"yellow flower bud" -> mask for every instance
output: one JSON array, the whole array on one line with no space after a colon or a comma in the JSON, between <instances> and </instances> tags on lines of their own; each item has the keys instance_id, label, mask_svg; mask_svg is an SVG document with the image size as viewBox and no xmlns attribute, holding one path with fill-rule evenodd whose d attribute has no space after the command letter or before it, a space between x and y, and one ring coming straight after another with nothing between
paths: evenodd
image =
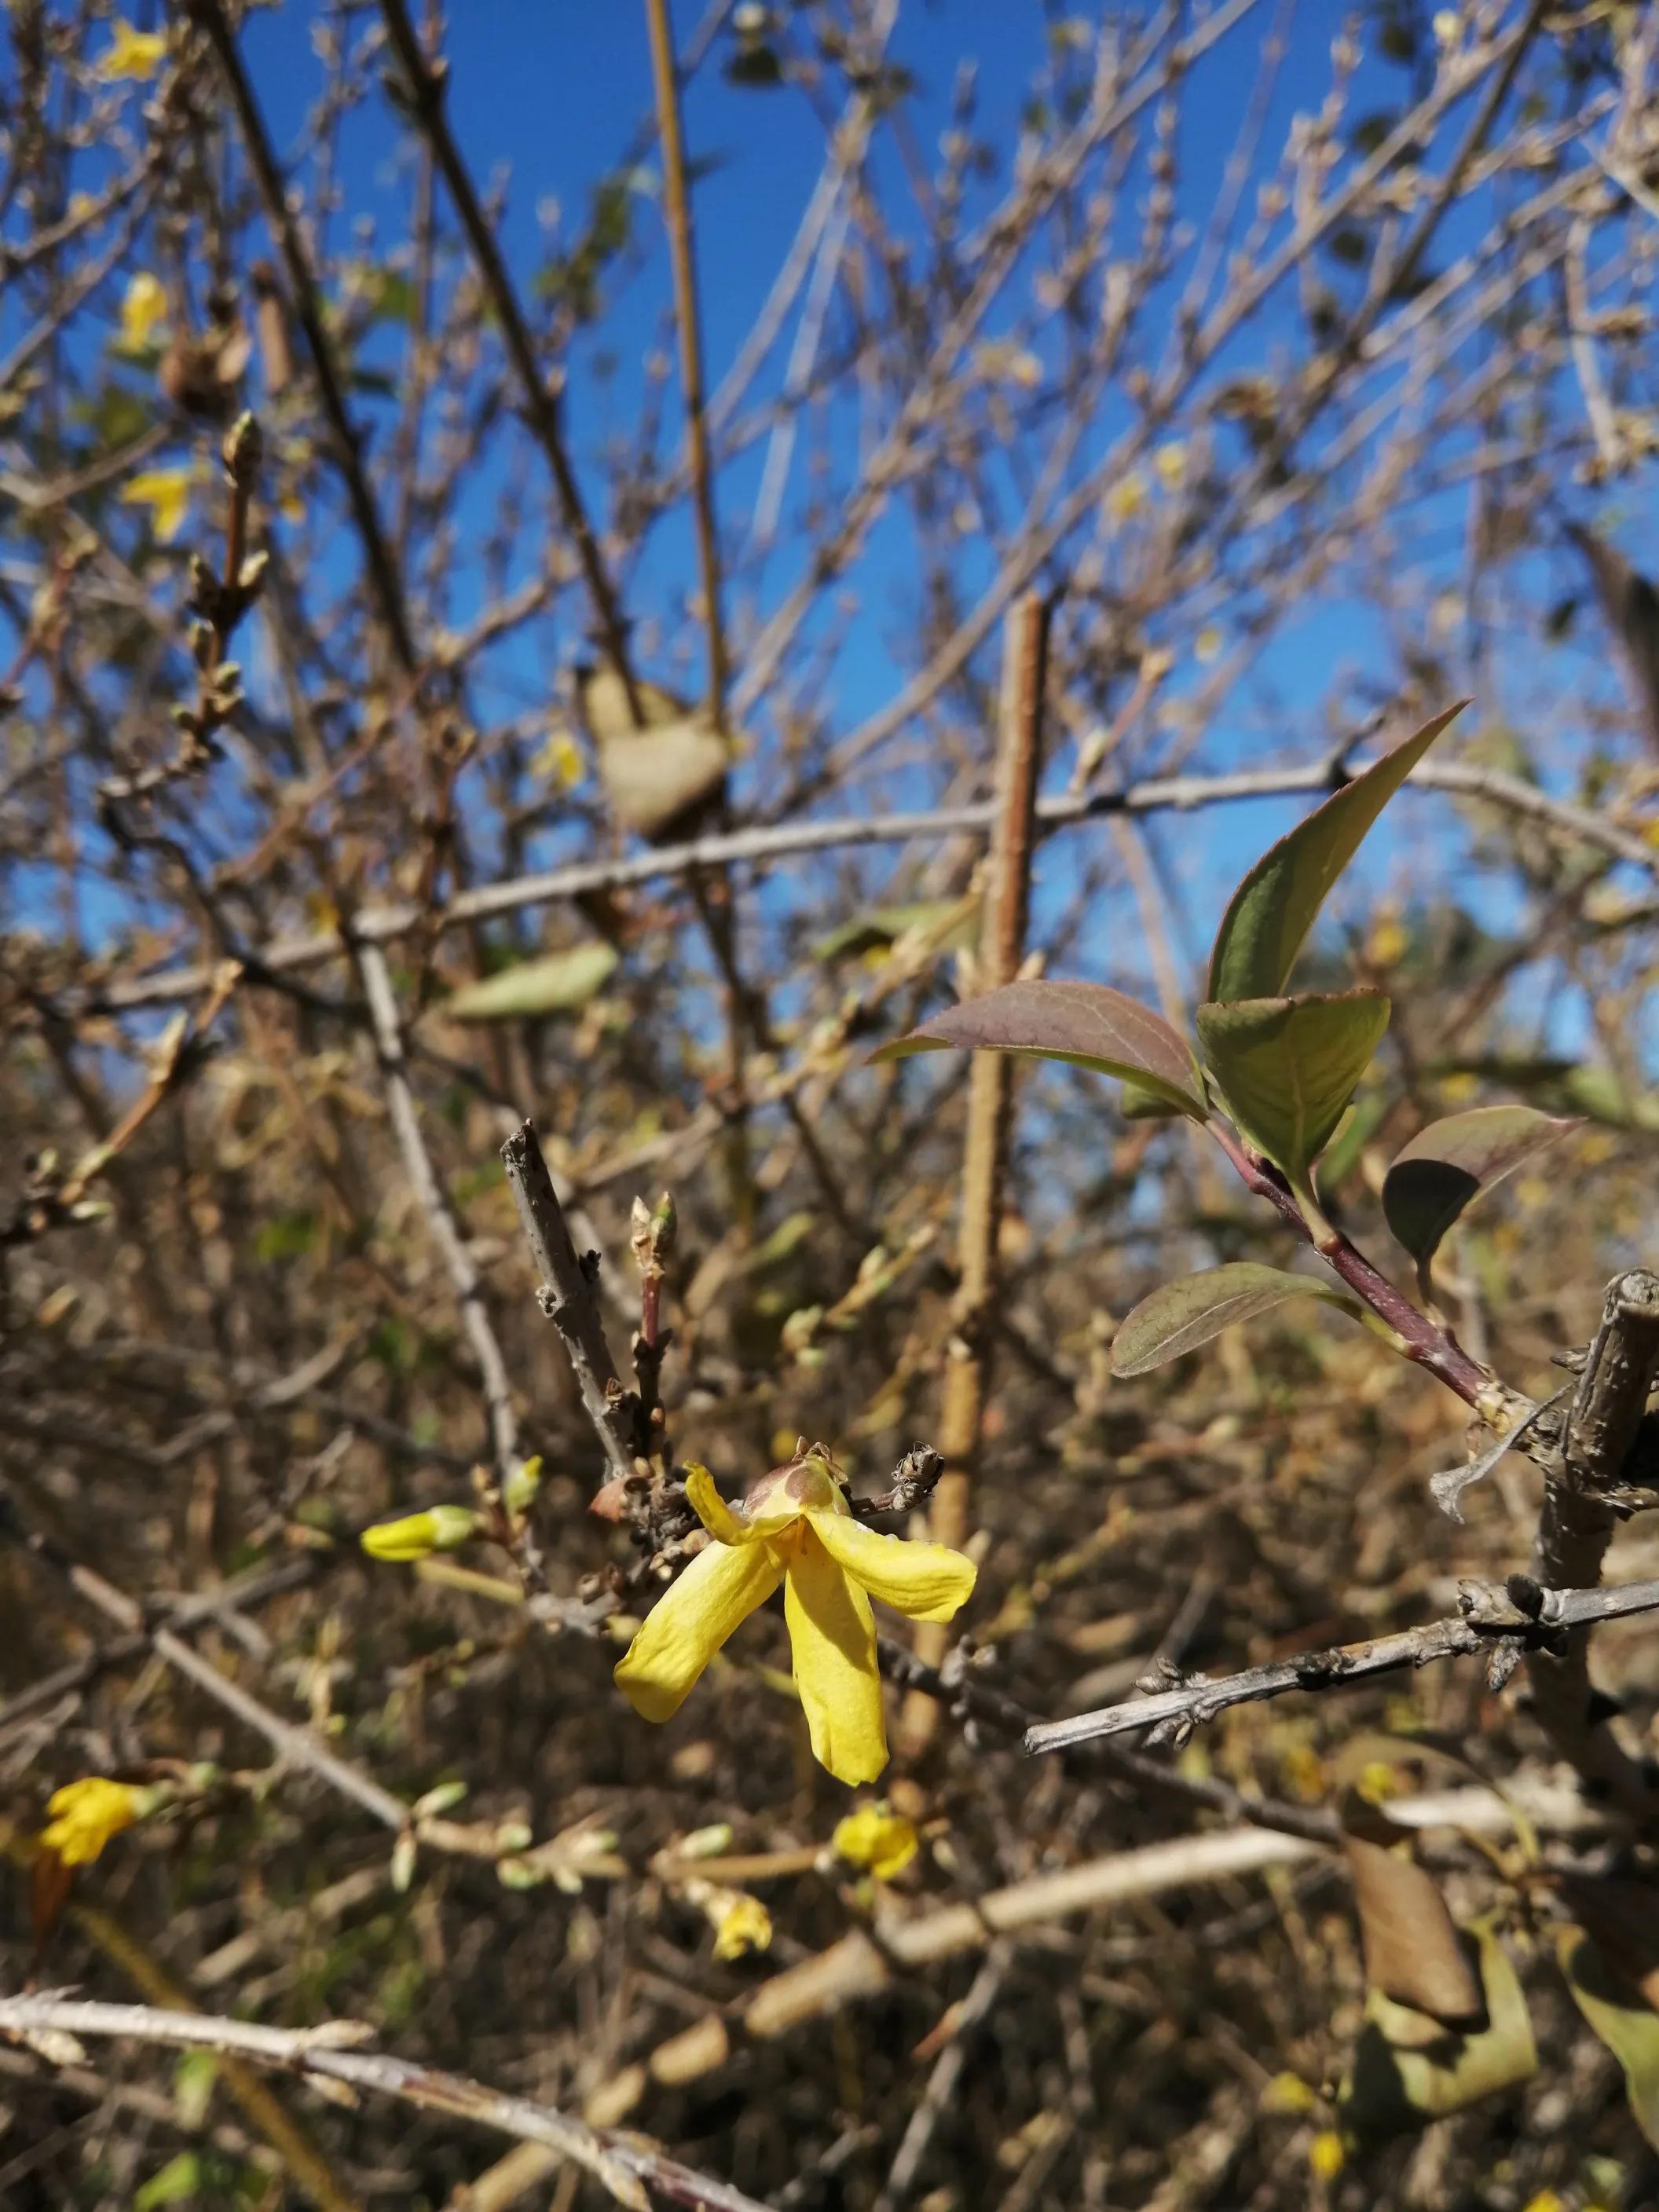
<instances>
[{"instance_id":1,"label":"yellow flower bud","mask_svg":"<svg viewBox=\"0 0 1659 2212\"><path fill-rule=\"evenodd\" d=\"M362 1533L362 1547L373 1557L395 1562L412 1562L440 1552L457 1550L471 1540L478 1531L480 1516L474 1509L453 1504L441 1504L391 1522L375 1524Z\"/></svg>"}]
</instances>

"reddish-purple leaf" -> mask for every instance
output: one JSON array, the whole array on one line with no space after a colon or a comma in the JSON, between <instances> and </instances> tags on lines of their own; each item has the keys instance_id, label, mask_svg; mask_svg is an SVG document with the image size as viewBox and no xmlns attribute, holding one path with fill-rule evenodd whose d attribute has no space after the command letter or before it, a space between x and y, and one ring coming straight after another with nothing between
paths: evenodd
<instances>
[{"instance_id":1,"label":"reddish-purple leaf","mask_svg":"<svg viewBox=\"0 0 1659 2212\"><path fill-rule=\"evenodd\" d=\"M1511 1104L1480 1108L1433 1122L1409 1141L1396 1158L1384 1179L1382 1203L1391 1231L1421 1267L1426 1266L1444 1234L1477 1194L1582 1124L1576 1119L1552 1117L1525 1105Z\"/></svg>"},{"instance_id":2,"label":"reddish-purple leaf","mask_svg":"<svg viewBox=\"0 0 1659 2212\"><path fill-rule=\"evenodd\" d=\"M1191 1048L1172 1027L1145 1006L1108 987L1085 981L1032 981L1007 985L945 1011L872 1055L882 1061L939 1048L994 1049L1066 1062L1119 1077L1193 1118L1204 1119L1207 1109L1202 1077Z\"/></svg>"}]
</instances>

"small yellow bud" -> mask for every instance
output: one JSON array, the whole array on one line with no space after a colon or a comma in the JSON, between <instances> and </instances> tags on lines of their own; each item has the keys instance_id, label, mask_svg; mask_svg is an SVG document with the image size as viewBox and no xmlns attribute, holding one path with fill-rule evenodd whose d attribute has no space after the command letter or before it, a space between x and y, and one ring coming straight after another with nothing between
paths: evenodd
<instances>
[{"instance_id":1,"label":"small yellow bud","mask_svg":"<svg viewBox=\"0 0 1659 2212\"><path fill-rule=\"evenodd\" d=\"M1309 2145L1308 2158L1310 2169L1316 2179L1326 2184L1334 2181L1341 2172L1346 2160L1342 2138L1333 2130L1326 2130L1316 2134Z\"/></svg>"},{"instance_id":2,"label":"small yellow bud","mask_svg":"<svg viewBox=\"0 0 1659 2212\"><path fill-rule=\"evenodd\" d=\"M474 1509L453 1504L442 1504L390 1522L376 1524L363 1531L361 1540L362 1548L374 1558L396 1562L415 1561L438 1552L456 1551L471 1540L478 1531L480 1517Z\"/></svg>"},{"instance_id":3,"label":"small yellow bud","mask_svg":"<svg viewBox=\"0 0 1659 2212\"><path fill-rule=\"evenodd\" d=\"M892 1813L884 1801L864 1806L838 1823L831 1839L836 1853L853 1864L867 1867L878 1880L891 1881L914 1860L920 1844L915 1825L902 1815Z\"/></svg>"}]
</instances>

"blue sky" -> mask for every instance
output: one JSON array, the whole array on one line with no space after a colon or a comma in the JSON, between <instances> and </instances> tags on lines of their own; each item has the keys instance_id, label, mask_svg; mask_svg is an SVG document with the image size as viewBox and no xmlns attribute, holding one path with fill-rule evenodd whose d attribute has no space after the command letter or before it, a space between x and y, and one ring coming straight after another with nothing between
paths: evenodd
<instances>
[{"instance_id":1,"label":"blue sky","mask_svg":"<svg viewBox=\"0 0 1659 2212\"><path fill-rule=\"evenodd\" d=\"M574 0L454 0L447 38L451 122L476 177L508 179L502 235L511 264L527 281L548 250L544 217L556 202L567 225L580 222L593 179L614 171L649 115L652 90L642 0L595 6ZM719 46L685 97L686 133L694 158L709 162L695 195L710 384L716 386L752 322L820 170L823 131L796 88L745 93L723 81ZM907 0L890 54L915 78L906 118L923 162L932 162L959 66L977 64L977 131L1006 155L1060 12L1028 0ZM1372 611L1334 592L1278 637L1205 743L1209 765L1293 754L1323 738L1317 710L1345 678L1386 678L1391 651ZM647 147L635 205L645 259L627 282L610 287L603 325L574 349L566 415L570 445L592 487L597 452L635 420L647 353L671 342L669 276L652 185L655 152ZM897 522L878 528L857 575L862 606L825 692L831 725L844 731L889 698L907 670L893 653L913 607L913 561ZM1246 32L1198 67L1184 93L1179 150L1182 210L1200 217L1207 210L1250 87L1255 40ZM413 161L386 101L373 95L342 134L338 170L347 211L333 219L329 244L347 252L354 216L373 213L384 244L406 236ZM245 48L279 149L295 146L323 78L311 37L318 10L291 1L249 18ZM1261 805L1176 824L1169 839L1192 904L1188 935L1202 946L1231 877L1297 810ZM696 685L700 663L694 629L677 615L694 573L688 532L673 521L658 532L629 592L654 671ZM1275 155L1291 115L1317 105L1329 83L1329 40L1347 15L1328 0L1304 0L1261 143ZM486 710L510 711L545 695L582 640L568 616L538 625L514 645L480 696ZM794 554L786 526L779 553L730 605L739 647L793 580ZM1384 874L1432 821L1444 837L1445 808L1408 795L1378 842L1371 872ZM507 468L543 473L540 458L511 440L469 495L463 522L482 531ZM740 538L761 472L758 447L723 474L718 496L727 537ZM1270 368L1285 310L1274 304L1239 336L1224 368ZM1350 117L1398 105L1405 86L1397 69L1368 61L1350 100ZM1427 520L1424 558L1456 568L1465 507L1455 499ZM484 584L465 546L451 573L449 620L465 620ZM1102 452L1127 416L1120 398L1090 428L1083 459ZM1045 867L1050 902L1061 900L1075 878L1062 842ZM926 794L915 776L884 781L878 797L900 803ZM874 155L878 183L896 184L899 157L884 137ZM787 321L760 389L775 388L793 331ZM971 223L1006 186L1006 166L965 211ZM360 397L356 412L383 434L392 406ZM1447 233L1447 251L1468 240L1484 217L1479 208ZM703 11L683 3L673 11L682 47ZM380 356L395 373L400 340L386 331ZM967 549L964 574L987 572L984 554ZM1018 308L1018 280L992 332Z\"/></svg>"}]
</instances>

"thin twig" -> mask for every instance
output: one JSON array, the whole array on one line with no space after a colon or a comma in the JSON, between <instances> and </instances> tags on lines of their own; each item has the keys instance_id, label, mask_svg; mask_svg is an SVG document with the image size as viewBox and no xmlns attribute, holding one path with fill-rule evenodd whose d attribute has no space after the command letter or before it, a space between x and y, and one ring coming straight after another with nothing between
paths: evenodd
<instances>
[{"instance_id":1,"label":"thin twig","mask_svg":"<svg viewBox=\"0 0 1659 2212\"><path fill-rule=\"evenodd\" d=\"M1447 1658L1493 1651L1503 1640L1519 1639L1530 1649L1548 1649L1565 1630L1606 1620L1659 1610L1659 1580L1632 1583L1620 1587L1540 1590L1517 1577L1508 1595L1477 1583L1462 1587L1460 1615L1359 1643L1304 1653L1213 1681L1198 1679L1104 1708L1032 1728L1025 1733L1024 1749L1033 1754L1060 1751L1122 1733L1152 1729L1176 1735L1237 1705L1297 1691L1320 1691Z\"/></svg>"},{"instance_id":2,"label":"thin twig","mask_svg":"<svg viewBox=\"0 0 1659 2212\"><path fill-rule=\"evenodd\" d=\"M354 951L372 1023L392 1126L409 1177L459 1302L463 1324L480 1370L498 1479L505 1482L516 1470L519 1431L507 1370L489 1315L483 1278L464 1238L451 1201L434 1168L422 1135L408 1076L403 1031L384 955L374 945L357 945Z\"/></svg>"},{"instance_id":3,"label":"thin twig","mask_svg":"<svg viewBox=\"0 0 1659 2212\"><path fill-rule=\"evenodd\" d=\"M669 2203L714 2212L766 2212L753 2198L684 2166L641 2136L593 2129L544 2105L493 2090L482 2083L380 2052L353 2048L372 2033L356 2021L335 2021L308 2029L285 2029L222 2017L45 1996L0 1997L0 2030L24 2038L49 2033L79 2037L123 2037L167 2047L208 2050L397 2100L548 2147L591 2173L630 2212L649 2212L648 2190Z\"/></svg>"},{"instance_id":4,"label":"thin twig","mask_svg":"<svg viewBox=\"0 0 1659 2212\"><path fill-rule=\"evenodd\" d=\"M566 528L573 538L608 659L623 686L636 725L644 722L626 650L626 625L563 442L554 394L537 361L533 343L503 258L448 125L443 104L448 65L428 60L403 0L380 0L388 34L410 89L416 117L447 182L518 378L528 420L551 470Z\"/></svg>"},{"instance_id":5,"label":"thin twig","mask_svg":"<svg viewBox=\"0 0 1659 2212\"><path fill-rule=\"evenodd\" d=\"M191 14L206 32L224 77L270 225L287 270L294 306L304 334L331 434L332 457L346 489L383 623L404 675L415 675L419 665L398 571L361 459L359 434L349 420L331 347L324 324L308 252L292 209L263 118L221 0L188 0Z\"/></svg>"},{"instance_id":6,"label":"thin twig","mask_svg":"<svg viewBox=\"0 0 1659 2212\"><path fill-rule=\"evenodd\" d=\"M611 1479L632 1480L636 1471L629 1431L637 1401L623 1391L605 1334L588 1265L598 1266L597 1254L584 1261L576 1254L533 1123L526 1120L501 1146L501 1158L539 1280L537 1299L544 1315L555 1322L575 1374L582 1403L601 1446Z\"/></svg>"},{"instance_id":7,"label":"thin twig","mask_svg":"<svg viewBox=\"0 0 1659 2212\"><path fill-rule=\"evenodd\" d=\"M478 921L592 893L681 877L727 863L767 863L813 852L986 833L995 822L994 801L937 810L755 826L612 859L578 862L539 873L475 886L429 911L411 902L366 906L353 918L352 931L358 942L383 943L424 927L441 933ZM1151 778L1114 791L1042 799L1036 808L1036 823L1043 832L1122 813L1141 815L1332 790L1346 779L1325 761L1227 773ZM1659 875L1659 850L1603 813L1572 805L1500 770L1422 763L1408 779L1413 787L1493 804L1604 852L1611 858ZM205 987L211 968L192 963L150 975L114 980L92 994L99 1009L119 1011L184 1000ZM270 974L283 974L318 965L340 956L341 938L332 928L278 939L245 951Z\"/></svg>"}]
</instances>

